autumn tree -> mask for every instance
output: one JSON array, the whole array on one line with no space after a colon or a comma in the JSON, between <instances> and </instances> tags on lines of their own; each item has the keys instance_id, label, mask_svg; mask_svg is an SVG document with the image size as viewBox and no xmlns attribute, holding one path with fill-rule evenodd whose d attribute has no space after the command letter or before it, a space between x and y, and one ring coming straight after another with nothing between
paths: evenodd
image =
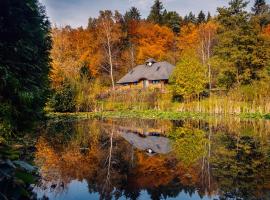
<instances>
[{"instance_id":1,"label":"autumn tree","mask_svg":"<svg viewBox=\"0 0 270 200\"><path fill-rule=\"evenodd\" d=\"M196 57L195 58L191 51L191 54L187 54L183 55L181 60L176 66L169 80L171 87L170 86L172 92L175 97L179 96L184 98L186 100L190 100L199 97L201 93L205 90L205 87L207 82L205 74L205 69L204 67Z\"/></svg>"},{"instance_id":2,"label":"autumn tree","mask_svg":"<svg viewBox=\"0 0 270 200\"><path fill-rule=\"evenodd\" d=\"M93 50L93 41L92 43L93 36L87 31L82 28L74 29L68 26L63 28L57 28L57 27L52 30L53 46L51 51L52 63L52 70L51 74L52 84L53 88L56 88L61 85L61 84L65 78L71 78L73 79L79 76L80 69L84 66L88 67L91 74L96 75L98 71L97 67L93 61L93 59L89 56Z\"/></svg>"},{"instance_id":3,"label":"autumn tree","mask_svg":"<svg viewBox=\"0 0 270 200\"><path fill-rule=\"evenodd\" d=\"M126 12L124 16L125 24L125 30L127 34L126 33L127 46L126 51L123 51L122 56L126 63L130 63L130 65L127 70L129 70L136 66L136 61L137 45L138 47L137 40L137 29L138 29L141 17L141 15L139 11L136 7L132 7L129 11Z\"/></svg>"},{"instance_id":4,"label":"autumn tree","mask_svg":"<svg viewBox=\"0 0 270 200\"><path fill-rule=\"evenodd\" d=\"M194 51L194 53L196 52L198 47L199 39L198 29L196 25L192 23L185 24L187 25L182 26L181 31L178 37L178 44L179 50L183 53L186 51Z\"/></svg>"},{"instance_id":5,"label":"autumn tree","mask_svg":"<svg viewBox=\"0 0 270 200\"><path fill-rule=\"evenodd\" d=\"M198 33L199 41L198 49L199 53L203 66L207 66L208 76L209 94L211 93L212 85L212 69L210 60L213 55L214 51L214 47L216 44L216 39L217 27L218 27L216 23L209 21L211 22L209 22L205 24L201 24L198 29Z\"/></svg>"},{"instance_id":6,"label":"autumn tree","mask_svg":"<svg viewBox=\"0 0 270 200\"><path fill-rule=\"evenodd\" d=\"M90 17L88 20L87 30L94 30L92 29L96 28L97 24L97 19L95 18Z\"/></svg>"},{"instance_id":7,"label":"autumn tree","mask_svg":"<svg viewBox=\"0 0 270 200\"><path fill-rule=\"evenodd\" d=\"M106 10L104 11L100 11L100 15L98 19L98 25L97 32L99 35L98 39L100 43L103 47L106 59L106 64L102 67L106 70L109 71L111 80L112 87L114 90L115 85L114 81L114 77L113 73L114 73L115 58L117 51L116 45L119 43L122 34L120 25L116 20L117 15L113 15L112 11ZM107 66L108 64L109 68L108 70Z\"/></svg>"},{"instance_id":8,"label":"autumn tree","mask_svg":"<svg viewBox=\"0 0 270 200\"><path fill-rule=\"evenodd\" d=\"M143 63L147 58L152 57L158 60L161 60L165 58L169 51L170 51L173 44L174 35L173 33L168 27L164 26L159 26L159 25L146 22L142 22L139 27L137 31L138 37L138 54L137 59L138 63Z\"/></svg>"},{"instance_id":9,"label":"autumn tree","mask_svg":"<svg viewBox=\"0 0 270 200\"><path fill-rule=\"evenodd\" d=\"M264 36L269 38L270 40L270 24L264 28L262 32L262 33Z\"/></svg>"},{"instance_id":10,"label":"autumn tree","mask_svg":"<svg viewBox=\"0 0 270 200\"><path fill-rule=\"evenodd\" d=\"M198 25L197 25L190 23L182 27L182 30L178 38L178 46L180 50L180 55L184 55L187 53L191 54L190 53L192 52L193 56L200 60L201 64L205 67L208 74L208 79L209 89L211 90L212 87L211 82L211 64L210 59L213 55L214 45L215 47L216 42L216 38L217 24L213 22L207 22L209 23L205 23Z\"/></svg>"},{"instance_id":11,"label":"autumn tree","mask_svg":"<svg viewBox=\"0 0 270 200\"><path fill-rule=\"evenodd\" d=\"M264 42L259 35L258 30L255 29L250 22L250 16L245 10L247 3L242 0L234 0L229 3L229 7L219 8L218 9L219 14L217 18L220 25L218 32L218 44L215 51L215 55L218 56L222 64L220 65L223 69L219 79L224 85L224 80L233 80L230 82L235 82L239 84L247 84L254 80L259 78L259 71L267 65L268 60L265 54L267 48L264 44ZM226 87L229 85L225 85Z\"/></svg>"}]
</instances>

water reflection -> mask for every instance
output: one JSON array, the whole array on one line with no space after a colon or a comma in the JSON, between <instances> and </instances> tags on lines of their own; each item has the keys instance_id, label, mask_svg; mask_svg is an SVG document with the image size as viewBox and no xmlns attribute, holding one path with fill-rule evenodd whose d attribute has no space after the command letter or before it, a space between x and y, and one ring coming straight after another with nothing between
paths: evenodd
<instances>
[{"instance_id":1,"label":"water reflection","mask_svg":"<svg viewBox=\"0 0 270 200\"><path fill-rule=\"evenodd\" d=\"M270 194L270 170L269 145L270 121L252 121L226 120L200 121L192 120L178 121L142 120L126 119L124 120L89 120L73 122L61 122L49 124L47 128L38 141L35 161L40 169L41 179L34 189L39 198L60 199L268 199Z\"/></svg>"}]
</instances>

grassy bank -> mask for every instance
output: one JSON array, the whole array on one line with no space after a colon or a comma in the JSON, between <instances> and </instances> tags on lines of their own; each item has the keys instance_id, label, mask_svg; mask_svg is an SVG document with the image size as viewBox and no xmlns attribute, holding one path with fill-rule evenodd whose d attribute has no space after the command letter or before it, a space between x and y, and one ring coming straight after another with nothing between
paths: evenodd
<instances>
[{"instance_id":1,"label":"grassy bank","mask_svg":"<svg viewBox=\"0 0 270 200\"><path fill-rule=\"evenodd\" d=\"M215 115L206 113L192 112L183 112L169 111L147 110L141 111L143 110L125 110L123 111L117 111L95 112L87 112L65 113L57 113L51 112L47 114L48 118L56 120L69 119L80 119L103 118L130 118L153 119L165 119L174 120L190 118L199 119L203 119L217 117L223 117L223 115ZM270 114L250 113L242 113L238 115L232 115L228 116L228 115L225 117L238 117L242 119L270 119Z\"/></svg>"}]
</instances>

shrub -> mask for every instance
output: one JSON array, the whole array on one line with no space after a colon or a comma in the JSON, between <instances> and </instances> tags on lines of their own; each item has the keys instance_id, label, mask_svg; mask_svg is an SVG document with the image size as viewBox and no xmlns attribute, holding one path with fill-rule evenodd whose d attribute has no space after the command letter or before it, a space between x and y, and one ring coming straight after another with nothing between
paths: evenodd
<instances>
[{"instance_id":1,"label":"shrub","mask_svg":"<svg viewBox=\"0 0 270 200\"><path fill-rule=\"evenodd\" d=\"M70 82L66 81L65 82L61 87L60 87L55 90L54 93L51 98L49 104L54 111L59 112L74 112L76 107L75 96L76 96L76 92L74 87Z\"/></svg>"},{"instance_id":2,"label":"shrub","mask_svg":"<svg viewBox=\"0 0 270 200\"><path fill-rule=\"evenodd\" d=\"M185 55L182 59L176 66L169 80L171 87L170 89L174 96L180 96L187 100L197 98L205 90L207 82L206 79L204 66L198 61L198 59L193 56L189 55Z\"/></svg>"},{"instance_id":3,"label":"shrub","mask_svg":"<svg viewBox=\"0 0 270 200\"><path fill-rule=\"evenodd\" d=\"M90 111L94 111L98 109L98 97L103 91L101 84L99 80L90 80L86 77L81 77L79 81L76 82L76 95L75 99L76 103L76 111L82 111L80 112Z\"/></svg>"}]
</instances>

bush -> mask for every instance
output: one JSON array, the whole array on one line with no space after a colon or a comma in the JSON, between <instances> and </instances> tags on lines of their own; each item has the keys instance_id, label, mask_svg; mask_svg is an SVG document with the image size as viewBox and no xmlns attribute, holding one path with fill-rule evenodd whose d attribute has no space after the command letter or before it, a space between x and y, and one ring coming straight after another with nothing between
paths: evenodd
<instances>
[{"instance_id":1,"label":"bush","mask_svg":"<svg viewBox=\"0 0 270 200\"><path fill-rule=\"evenodd\" d=\"M87 111L94 111L98 109L98 100L97 102L98 97L103 91L101 84L99 80L89 80L86 76L82 76L79 81L76 82L76 95L75 99L76 103L76 111L86 112Z\"/></svg>"},{"instance_id":2,"label":"bush","mask_svg":"<svg viewBox=\"0 0 270 200\"><path fill-rule=\"evenodd\" d=\"M76 98L76 93L75 89L70 82L66 81L65 82L61 87L60 87L55 90L49 103L50 107L56 112L74 112L76 107L75 96Z\"/></svg>"},{"instance_id":3,"label":"bush","mask_svg":"<svg viewBox=\"0 0 270 200\"><path fill-rule=\"evenodd\" d=\"M207 84L205 73L205 68L194 55L184 55L182 59L176 66L169 80L170 84L170 88L172 93L174 97L178 96L182 97L187 100L198 98L201 93L204 92Z\"/></svg>"}]
</instances>

